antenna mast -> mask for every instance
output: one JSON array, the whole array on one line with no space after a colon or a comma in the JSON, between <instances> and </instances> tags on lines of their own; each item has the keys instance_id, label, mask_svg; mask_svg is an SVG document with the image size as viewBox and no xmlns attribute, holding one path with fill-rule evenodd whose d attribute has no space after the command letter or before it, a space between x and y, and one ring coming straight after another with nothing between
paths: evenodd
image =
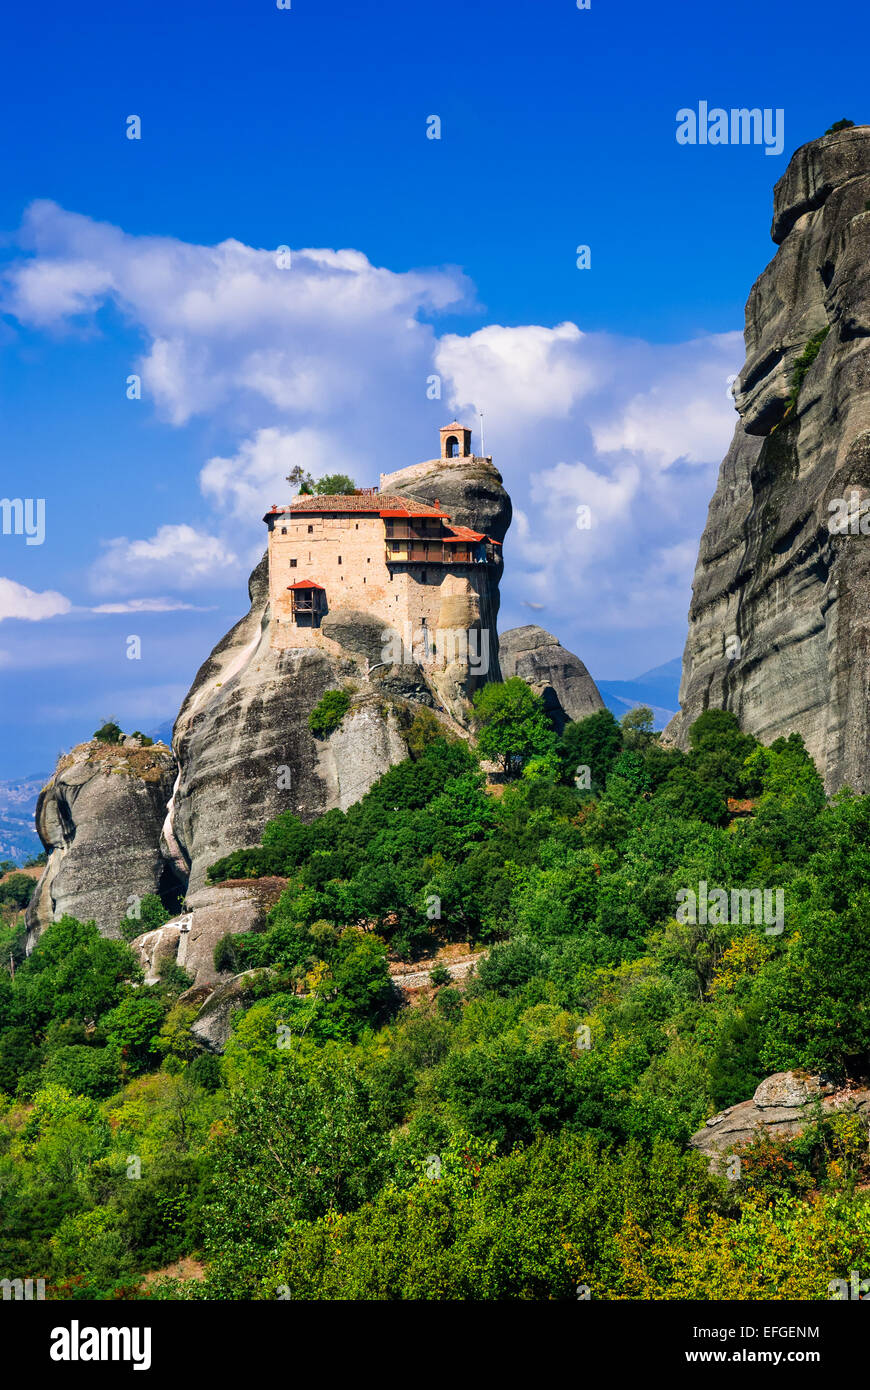
<instances>
[{"instance_id":1,"label":"antenna mast","mask_svg":"<svg viewBox=\"0 0 870 1390\"><path fill-rule=\"evenodd\" d=\"M481 440L481 456L485 458L484 420L484 417L482 412L479 411Z\"/></svg>"}]
</instances>

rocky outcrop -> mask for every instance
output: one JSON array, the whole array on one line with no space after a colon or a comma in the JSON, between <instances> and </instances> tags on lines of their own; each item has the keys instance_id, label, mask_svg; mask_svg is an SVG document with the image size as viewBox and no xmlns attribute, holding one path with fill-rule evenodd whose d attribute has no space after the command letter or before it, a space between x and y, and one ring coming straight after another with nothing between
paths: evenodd
<instances>
[{"instance_id":1,"label":"rocky outcrop","mask_svg":"<svg viewBox=\"0 0 870 1390\"><path fill-rule=\"evenodd\" d=\"M177 962L182 931L189 932L190 916L186 915L140 935L130 943L132 949L137 954L144 973L143 983L150 986L160 982L160 968L165 961Z\"/></svg>"},{"instance_id":2,"label":"rocky outcrop","mask_svg":"<svg viewBox=\"0 0 870 1390\"><path fill-rule=\"evenodd\" d=\"M559 732L568 720L580 720L605 708L604 701L582 661L564 648L554 636L537 625L527 625L503 632L499 640L501 669L504 679L517 676L527 682L537 694L543 697L546 710Z\"/></svg>"},{"instance_id":3,"label":"rocky outcrop","mask_svg":"<svg viewBox=\"0 0 870 1390\"><path fill-rule=\"evenodd\" d=\"M231 1033L231 1015L236 1010L250 1006L253 988L258 980L266 980L273 972L269 970L252 969L235 976L214 990L200 1008L191 1026L191 1032L205 1049L218 1053L222 1052Z\"/></svg>"},{"instance_id":4,"label":"rocky outcrop","mask_svg":"<svg viewBox=\"0 0 870 1390\"><path fill-rule=\"evenodd\" d=\"M708 1120L704 1128L691 1137L690 1145L704 1154L715 1171L720 1171L726 1154L750 1144L762 1131L774 1139L790 1139L801 1133L817 1116L827 1116L839 1110L852 1109L870 1119L870 1089L862 1087L837 1087L834 1082L822 1076L790 1071L772 1075L759 1084L752 1099L730 1107Z\"/></svg>"},{"instance_id":5,"label":"rocky outcrop","mask_svg":"<svg viewBox=\"0 0 870 1390\"><path fill-rule=\"evenodd\" d=\"M335 658L316 648L275 650L270 643L267 573L264 560L250 576L251 610L225 637L200 669L176 721L173 740L180 769L165 829L165 851L189 877L188 905L197 911L206 909L207 869L215 860L238 848L258 844L266 822L288 809L308 821L336 806L345 809L364 794L386 769L408 755L394 714L383 697L381 672L366 680L365 645L357 640L362 629L349 623L352 640L345 659ZM353 702L340 727L326 739L314 738L307 718L327 689L347 688ZM413 666L413 675L390 692L394 699L414 699L416 686L426 687L424 676Z\"/></svg>"},{"instance_id":6,"label":"rocky outcrop","mask_svg":"<svg viewBox=\"0 0 870 1390\"><path fill-rule=\"evenodd\" d=\"M681 712L668 727L667 735L686 747L689 725L707 707L731 708L745 729L766 742L795 730L802 735L831 792L844 784L870 790L870 538L860 530L859 515L870 485L870 126L830 134L799 149L775 189L772 237L780 248L749 294L746 312L746 361L734 391L740 418L711 503L696 568L680 694ZM838 534L830 529L836 499L848 499L856 492L854 533Z\"/></svg>"},{"instance_id":7,"label":"rocky outcrop","mask_svg":"<svg viewBox=\"0 0 870 1390\"><path fill-rule=\"evenodd\" d=\"M187 910L161 927L138 936L129 944L139 957L145 974L145 984L157 982L161 962L166 959L174 961L191 976L192 987L213 989L227 977L214 966L215 947L226 935L261 930L265 925L266 909L259 883L250 884L224 883L200 889L186 899Z\"/></svg>"},{"instance_id":8,"label":"rocky outcrop","mask_svg":"<svg viewBox=\"0 0 870 1390\"><path fill-rule=\"evenodd\" d=\"M39 796L36 813L37 830L49 857L26 915L29 951L49 922L67 913L84 921L94 919L103 935L120 936L119 923L137 899L155 893L170 902L182 885L160 851L161 831L176 772L174 755L164 744L142 747L137 740L128 740L124 747L96 742L83 743L61 758L55 773Z\"/></svg>"}]
</instances>

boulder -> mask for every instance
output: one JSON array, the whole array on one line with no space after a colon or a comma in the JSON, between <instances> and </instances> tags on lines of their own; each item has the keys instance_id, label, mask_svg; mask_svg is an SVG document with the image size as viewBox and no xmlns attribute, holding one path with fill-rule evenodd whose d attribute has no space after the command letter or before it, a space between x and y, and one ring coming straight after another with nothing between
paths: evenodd
<instances>
[{"instance_id":1,"label":"boulder","mask_svg":"<svg viewBox=\"0 0 870 1390\"><path fill-rule=\"evenodd\" d=\"M189 931L189 916L167 923L163 926L144 933L130 942L131 949L137 954L145 974L144 984L149 985L156 984L159 980L159 968L164 960L177 961L179 945L182 930Z\"/></svg>"},{"instance_id":2,"label":"boulder","mask_svg":"<svg viewBox=\"0 0 870 1390\"><path fill-rule=\"evenodd\" d=\"M595 684L582 661L563 647L556 637L537 625L526 625L503 632L499 640L500 664L504 679L516 676L527 682L537 694L543 697L546 711L560 732L568 720L580 720L605 708L605 704Z\"/></svg>"},{"instance_id":3,"label":"boulder","mask_svg":"<svg viewBox=\"0 0 870 1390\"><path fill-rule=\"evenodd\" d=\"M271 970L252 969L235 976L230 980L218 986L210 995L200 1009L191 1026L191 1032L204 1047L213 1052L219 1053L223 1051L231 1031L230 1021L232 1013L237 1009L249 1006L252 985L258 980L273 974Z\"/></svg>"},{"instance_id":4,"label":"boulder","mask_svg":"<svg viewBox=\"0 0 870 1390\"><path fill-rule=\"evenodd\" d=\"M53 776L39 796L36 811L37 829L49 858L26 914L29 951L49 922L67 913L84 921L94 919L103 936L120 936L119 924L134 899L153 893L170 900L183 885L161 850L161 831L177 768L171 750L161 743L147 748L90 742L79 745L61 758Z\"/></svg>"},{"instance_id":5,"label":"boulder","mask_svg":"<svg viewBox=\"0 0 870 1390\"><path fill-rule=\"evenodd\" d=\"M801 1133L817 1114L825 1116L845 1108L858 1111L870 1120L870 1089L862 1086L839 1087L830 1078L795 1071L773 1074L760 1083L751 1099L730 1107L707 1120L704 1127L690 1138L690 1145L705 1155L714 1171L721 1171L726 1155L751 1143L761 1131L776 1139L790 1139Z\"/></svg>"}]
</instances>

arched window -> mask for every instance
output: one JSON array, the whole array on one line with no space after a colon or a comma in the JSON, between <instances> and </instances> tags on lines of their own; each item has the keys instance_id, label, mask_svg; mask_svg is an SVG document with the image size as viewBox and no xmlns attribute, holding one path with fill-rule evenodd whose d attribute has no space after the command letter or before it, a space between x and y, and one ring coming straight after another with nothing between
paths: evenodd
<instances>
[{"instance_id":1,"label":"arched window","mask_svg":"<svg viewBox=\"0 0 870 1390\"><path fill-rule=\"evenodd\" d=\"M449 436L445 443L446 453L446 457L450 458L457 457L459 453L459 442L456 436Z\"/></svg>"}]
</instances>

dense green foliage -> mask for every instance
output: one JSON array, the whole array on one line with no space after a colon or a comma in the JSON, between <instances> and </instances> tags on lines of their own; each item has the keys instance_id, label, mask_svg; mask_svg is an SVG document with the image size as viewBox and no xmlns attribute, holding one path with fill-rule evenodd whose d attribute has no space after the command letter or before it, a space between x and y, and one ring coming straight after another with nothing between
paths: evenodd
<instances>
[{"instance_id":1,"label":"dense green foliage","mask_svg":"<svg viewBox=\"0 0 870 1390\"><path fill-rule=\"evenodd\" d=\"M309 728L318 738L326 738L338 727L350 706L350 695L343 689L332 689L325 692L308 717Z\"/></svg>"},{"instance_id":2,"label":"dense green foliage","mask_svg":"<svg viewBox=\"0 0 870 1390\"><path fill-rule=\"evenodd\" d=\"M35 889L36 883L33 878L23 873L16 872L10 874L0 882L0 905L11 905L17 908L24 908L29 903Z\"/></svg>"},{"instance_id":3,"label":"dense green foliage","mask_svg":"<svg viewBox=\"0 0 870 1390\"><path fill-rule=\"evenodd\" d=\"M526 682L515 676L502 683L491 683L479 688L474 697L474 718L478 736L478 745L481 755L498 763L509 777L517 777L531 758L545 760L552 756L556 740L544 710L543 700L534 694Z\"/></svg>"},{"instance_id":4,"label":"dense green foliage","mask_svg":"<svg viewBox=\"0 0 870 1390\"><path fill-rule=\"evenodd\" d=\"M389 770L356 805L306 824L288 812L267 824L260 845L214 864L211 879L268 876L286 880L263 930L224 938L214 953L219 970L248 975L223 1055L204 1053L189 1029L196 1009L181 998L183 971L147 989L128 946L68 917L52 925L14 972L0 973L0 1270L45 1275L55 1297L144 1295L143 1274L187 1253L204 1261L205 1279L149 1284L151 1297L576 1299L579 1285L598 1298L829 1298L828 1284L870 1261L866 1129L848 1109L789 1143L762 1138L744 1153L739 1178L714 1177L687 1140L715 1111L748 1097L767 1074L793 1067L857 1077L870 1063L870 799L845 792L830 801L797 735L764 748L723 711L708 711L692 726L689 752L663 747L643 713L620 726L604 711L555 736L530 690L501 691L477 703L482 742L476 751L421 721L412 757ZM696 920L676 905L707 890L782 892L782 921L712 912ZM443 956L421 968L430 987L409 1007L392 987L390 964L453 949L479 952L473 973L453 979ZM510 776L488 786L477 757L496 755Z\"/></svg>"}]
</instances>

